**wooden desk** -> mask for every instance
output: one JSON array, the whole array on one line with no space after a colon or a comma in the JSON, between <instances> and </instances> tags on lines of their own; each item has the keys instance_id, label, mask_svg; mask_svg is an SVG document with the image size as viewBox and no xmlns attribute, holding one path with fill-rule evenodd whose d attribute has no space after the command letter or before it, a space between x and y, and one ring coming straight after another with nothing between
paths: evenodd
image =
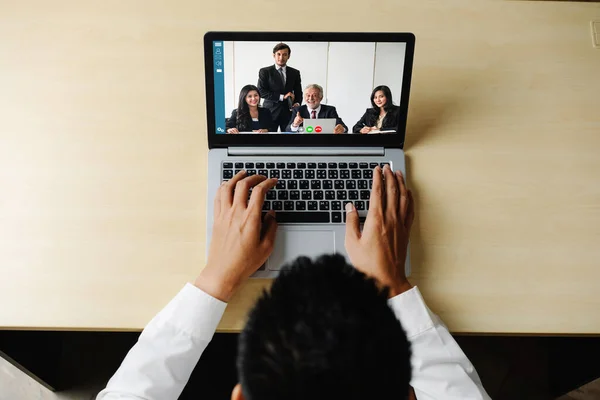
<instances>
[{"instance_id":1,"label":"wooden desk","mask_svg":"<svg viewBox=\"0 0 600 400\"><path fill-rule=\"evenodd\" d=\"M6 329L140 330L171 297L200 271L205 259L205 180L206 138L202 41L204 31L238 29L395 30L416 32L417 42L407 138L408 172L418 205L412 248L415 283L420 286L428 302L454 332L565 334L596 334L600 332L600 156L600 50L592 49L589 20L600 19L598 4L492 1L364 2L348 7L346 1L315 2L322 9L314 20L286 26L279 22L272 2L122 1L89 2L28 0L19 3L2 1L0 19L0 326ZM251 304L267 281L251 281L231 303L220 325L220 331L238 331Z\"/></svg>"}]
</instances>

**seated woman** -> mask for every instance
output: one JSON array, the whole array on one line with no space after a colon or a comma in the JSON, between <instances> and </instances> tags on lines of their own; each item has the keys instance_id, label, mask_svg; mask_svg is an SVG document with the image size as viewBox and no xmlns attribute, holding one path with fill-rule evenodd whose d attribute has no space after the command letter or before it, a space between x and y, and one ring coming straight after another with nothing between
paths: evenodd
<instances>
[{"instance_id":1,"label":"seated woman","mask_svg":"<svg viewBox=\"0 0 600 400\"><path fill-rule=\"evenodd\" d=\"M257 87L253 85L246 85L241 89L237 108L232 111L231 117L227 120L226 127L226 132L230 134L237 134L241 132L253 132L264 133L277 130L270 111L265 108L259 107L260 95Z\"/></svg>"},{"instance_id":2,"label":"seated woman","mask_svg":"<svg viewBox=\"0 0 600 400\"><path fill-rule=\"evenodd\" d=\"M367 109L365 113L357 123L353 127L353 133L362 133L360 134L377 133L380 131L392 130L396 131L399 124L399 107L393 104L391 91L388 86L383 85L375 87L371 95L371 100L372 108Z\"/></svg>"}]
</instances>

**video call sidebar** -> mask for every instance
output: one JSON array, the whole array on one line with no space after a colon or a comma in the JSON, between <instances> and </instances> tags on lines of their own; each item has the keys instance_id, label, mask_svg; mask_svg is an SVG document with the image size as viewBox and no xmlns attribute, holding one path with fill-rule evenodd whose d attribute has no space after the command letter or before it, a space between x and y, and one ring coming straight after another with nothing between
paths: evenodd
<instances>
[{"instance_id":1,"label":"video call sidebar","mask_svg":"<svg viewBox=\"0 0 600 400\"><path fill-rule=\"evenodd\" d=\"M214 99L216 123L215 127L218 134L226 134L225 119L226 119L225 112L225 102L224 95L225 91L224 76L224 54L223 41L213 41L213 52L214 86Z\"/></svg>"}]
</instances>

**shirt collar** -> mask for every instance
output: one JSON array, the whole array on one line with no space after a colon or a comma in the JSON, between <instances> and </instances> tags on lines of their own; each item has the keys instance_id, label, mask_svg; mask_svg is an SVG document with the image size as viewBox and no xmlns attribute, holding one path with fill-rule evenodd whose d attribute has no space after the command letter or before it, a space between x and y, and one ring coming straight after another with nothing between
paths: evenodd
<instances>
[{"instance_id":1,"label":"shirt collar","mask_svg":"<svg viewBox=\"0 0 600 400\"><path fill-rule=\"evenodd\" d=\"M319 106L315 109L316 113L317 117L321 109L321 104L319 104ZM307 104L307 108L310 115L312 111L312 110Z\"/></svg>"},{"instance_id":2,"label":"shirt collar","mask_svg":"<svg viewBox=\"0 0 600 400\"><path fill-rule=\"evenodd\" d=\"M287 69L287 65L282 67L278 66L280 65L275 64L275 67L278 72L280 68L281 69L282 69L285 74L287 72L286 67Z\"/></svg>"}]
</instances>

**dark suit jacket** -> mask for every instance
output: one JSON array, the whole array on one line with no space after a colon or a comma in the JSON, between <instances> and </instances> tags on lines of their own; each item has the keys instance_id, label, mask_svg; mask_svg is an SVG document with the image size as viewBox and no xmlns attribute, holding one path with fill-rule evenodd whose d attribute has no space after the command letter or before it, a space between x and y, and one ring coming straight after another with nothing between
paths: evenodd
<instances>
[{"instance_id":1,"label":"dark suit jacket","mask_svg":"<svg viewBox=\"0 0 600 400\"><path fill-rule=\"evenodd\" d=\"M321 108L318 113L317 118L336 118L336 125L340 124L344 126L345 132L348 132L348 128L340 117L338 116L336 108L333 106L321 104ZM291 118L288 124L286 129L288 132L291 131L291 126L296 116L299 111L301 118L310 119L310 114L307 105L303 105L294 109L293 109Z\"/></svg>"},{"instance_id":2,"label":"dark suit jacket","mask_svg":"<svg viewBox=\"0 0 600 400\"><path fill-rule=\"evenodd\" d=\"M263 107L258 107L258 116L260 129L267 129L271 132L277 131L277 126L273 119L271 112L267 109ZM240 131L244 131L247 132L252 130L251 125L247 125L242 123L238 124L237 121L237 109L233 109L231 116L226 122L226 128L236 128Z\"/></svg>"},{"instance_id":3,"label":"dark suit jacket","mask_svg":"<svg viewBox=\"0 0 600 400\"><path fill-rule=\"evenodd\" d=\"M376 126L379 115L379 111L374 110L373 108L369 108L357 123L353 126L353 133L360 133L360 130L365 126L369 127ZM398 129L400 113L399 112L400 108L397 106L391 106L393 107L389 110L384 118L382 125L381 130L396 130Z\"/></svg>"},{"instance_id":4,"label":"dark suit jacket","mask_svg":"<svg viewBox=\"0 0 600 400\"><path fill-rule=\"evenodd\" d=\"M286 99L282 102L279 101L280 95L284 95L289 92L294 93L295 97L294 103L302 104L302 89L300 72L292 67L286 66L286 82L284 86L279 73L274 65L260 68L257 86L259 90L260 95L264 100L263 106L271 111L274 121L278 119L281 112L286 110L289 114L289 106Z\"/></svg>"}]
</instances>

